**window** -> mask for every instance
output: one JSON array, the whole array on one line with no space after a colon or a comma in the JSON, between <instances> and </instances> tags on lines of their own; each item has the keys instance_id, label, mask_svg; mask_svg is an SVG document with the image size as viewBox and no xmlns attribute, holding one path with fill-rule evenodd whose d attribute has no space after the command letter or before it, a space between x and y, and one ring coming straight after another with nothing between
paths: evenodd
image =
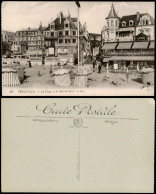
<instances>
[{"instance_id":1,"label":"window","mask_svg":"<svg viewBox=\"0 0 156 194\"><path fill-rule=\"evenodd\" d=\"M125 25L126 27L126 22L124 20L122 23L123 28Z\"/></svg>"},{"instance_id":2,"label":"window","mask_svg":"<svg viewBox=\"0 0 156 194\"><path fill-rule=\"evenodd\" d=\"M111 20L111 26L114 26L114 22L115 21Z\"/></svg>"},{"instance_id":3,"label":"window","mask_svg":"<svg viewBox=\"0 0 156 194\"><path fill-rule=\"evenodd\" d=\"M76 39L73 39L73 43L76 43Z\"/></svg>"},{"instance_id":4,"label":"window","mask_svg":"<svg viewBox=\"0 0 156 194\"><path fill-rule=\"evenodd\" d=\"M47 32L47 36L50 37L51 36L51 32Z\"/></svg>"},{"instance_id":5,"label":"window","mask_svg":"<svg viewBox=\"0 0 156 194\"><path fill-rule=\"evenodd\" d=\"M62 36L63 35L62 31L59 31L59 36Z\"/></svg>"},{"instance_id":6,"label":"window","mask_svg":"<svg viewBox=\"0 0 156 194\"><path fill-rule=\"evenodd\" d=\"M130 22L129 20L129 26L133 26L134 21L133 23L132 19Z\"/></svg>"},{"instance_id":7,"label":"window","mask_svg":"<svg viewBox=\"0 0 156 194\"><path fill-rule=\"evenodd\" d=\"M109 39L109 32L107 32L107 35Z\"/></svg>"},{"instance_id":8,"label":"window","mask_svg":"<svg viewBox=\"0 0 156 194\"><path fill-rule=\"evenodd\" d=\"M73 31L73 35L76 35L76 31Z\"/></svg>"},{"instance_id":9,"label":"window","mask_svg":"<svg viewBox=\"0 0 156 194\"><path fill-rule=\"evenodd\" d=\"M146 21L146 25L149 25L149 21L147 19Z\"/></svg>"},{"instance_id":10,"label":"window","mask_svg":"<svg viewBox=\"0 0 156 194\"><path fill-rule=\"evenodd\" d=\"M51 32L51 36L54 36L54 32Z\"/></svg>"},{"instance_id":11,"label":"window","mask_svg":"<svg viewBox=\"0 0 156 194\"><path fill-rule=\"evenodd\" d=\"M54 29L54 24L52 24L51 27L51 29Z\"/></svg>"},{"instance_id":12,"label":"window","mask_svg":"<svg viewBox=\"0 0 156 194\"><path fill-rule=\"evenodd\" d=\"M109 28L109 21L107 21L107 25Z\"/></svg>"},{"instance_id":13,"label":"window","mask_svg":"<svg viewBox=\"0 0 156 194\"><path fill-rule=\"evenodd\" d=\"M65 35L69 35L69 31L65 31Z\"/></svg>"},{"instance_id":14,"label":"window","mask_svg":"<svg viewBox=\"0 0 156 194\"><path fill-rule=\"evenodd\" d=\"M118 21L116 19L116 26L118 26Z\"/></svg>"},{"instance_id":15,"label":"window","mask_svg":"<svg viewBox=\"0 0 156 194\"><path fill-rule=\"evenodd\" d=\"M59 39L59 43L63 43L63 39Z\"/></svg>"},{"instance_id":16,"label":"window","mask_svg":"<svg viewBox=\"0 0 156 194\"><path fill-rule=\"evenodd\" d=\"M65 25L65 26L67 29L69 25L68 24L67 22Z\"/></svg>"}]
</instances>

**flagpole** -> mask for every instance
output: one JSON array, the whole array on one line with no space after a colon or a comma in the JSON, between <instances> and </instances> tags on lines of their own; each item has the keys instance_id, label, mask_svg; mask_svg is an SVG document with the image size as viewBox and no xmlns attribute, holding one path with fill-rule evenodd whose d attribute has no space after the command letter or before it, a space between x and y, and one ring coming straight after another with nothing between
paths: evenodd
<instances>
[{"instance_id":1,"label":"flagpole","mask_svg":"<svg viewBox=\"0 0 156 194\"><path fill-rule=\"evenodd\" d=\"M79 64L80 54L79 45L80 47L79 42L79 30L80 32L79 27L80 27L79 24L79 7L77 5L78 9L78 70L79 68Z\"/></svg>"}]
</instances>

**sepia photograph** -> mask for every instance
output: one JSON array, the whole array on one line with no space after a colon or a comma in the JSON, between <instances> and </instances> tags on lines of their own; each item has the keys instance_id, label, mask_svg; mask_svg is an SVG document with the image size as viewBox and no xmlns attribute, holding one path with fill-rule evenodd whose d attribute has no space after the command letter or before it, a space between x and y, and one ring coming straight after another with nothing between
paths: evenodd
<instances>
[{"instance_id":1,"label":"sepia photograph","mask_svg":"<svg viewBox=\"0 0 156 194\"><path fill-rule=\"evenodd\" d=\"M149 1L136 1L131 2L117 1L113 2L109 1L41 1L3 1L1 9L2 13L1 30L1 53L2 65L1 70L2 76L2 95L5 96L154 96L154 78L155 70L154 65L155 59L155 2Z\"/></svg>"}]
</instances>

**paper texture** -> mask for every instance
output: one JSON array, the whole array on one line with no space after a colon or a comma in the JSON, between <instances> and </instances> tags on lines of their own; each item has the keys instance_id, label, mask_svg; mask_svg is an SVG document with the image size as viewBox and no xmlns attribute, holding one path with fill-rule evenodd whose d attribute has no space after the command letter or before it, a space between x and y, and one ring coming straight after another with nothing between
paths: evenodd
<instances>
[{"instance_id":1,"label":"paper texture","mask_svg":"<svg viewBox=\"0 0 156 194\"><path fill-rule=\"evenodd\" d=\"M2 99L2 191L5 192L116 192L143 193L147 192L154 193L154 100L150 99L139 99L135 98L129 99L124 99L78 98L51 98L41 99L27 98Z\"/></svg>"}]
</instances>

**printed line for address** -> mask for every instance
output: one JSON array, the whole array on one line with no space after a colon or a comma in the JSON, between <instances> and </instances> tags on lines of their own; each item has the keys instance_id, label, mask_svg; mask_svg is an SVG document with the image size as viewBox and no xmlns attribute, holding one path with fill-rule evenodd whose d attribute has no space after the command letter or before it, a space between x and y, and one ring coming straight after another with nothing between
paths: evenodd
<instances>
[{"instance_id":1,"label":"printed line for address","mask_svg":"<svg viewBox=\"0 0 156 194\"><path fill-rule=\"evenodd\" d=\"M110 119L119 120L117 119L122 120L139 120L137 118L103 118L89 117L82 117L85 119L103 119L107 120L108 119L108 120ZM75 117L57 117L43 116L15 116L18 117L22 117L20 118L24 117L22 118L26 117L35 118L33 117L44 118L60 118L71 119Z\"/></svg>"},{"instance_id":2,"label":"printed line for address","mask_svg":"<svg viewBox=\"0 0 156 194\"><path fill-rule=\"evenodd\" d=\"M32 118L36 117L41 118L63 118L67 119L70 118L74 118L72 117L57 117L43 116L17 116L15 117L26 118L24 117L28 118Z\"/></svg>"},{"instance_id":3,"label":"printed line for address","mask_svg":"<svg viewBox=\"0 0 156 194\"><path fill-rule=\"evenodd\" d=\"M118 120L118 119L123 120L139 120L135 118L102 118L88 117L83 117L86 119L105 119L105 120L109 119L107 120L111 119Z\"/></svg>"}]
</instances>

